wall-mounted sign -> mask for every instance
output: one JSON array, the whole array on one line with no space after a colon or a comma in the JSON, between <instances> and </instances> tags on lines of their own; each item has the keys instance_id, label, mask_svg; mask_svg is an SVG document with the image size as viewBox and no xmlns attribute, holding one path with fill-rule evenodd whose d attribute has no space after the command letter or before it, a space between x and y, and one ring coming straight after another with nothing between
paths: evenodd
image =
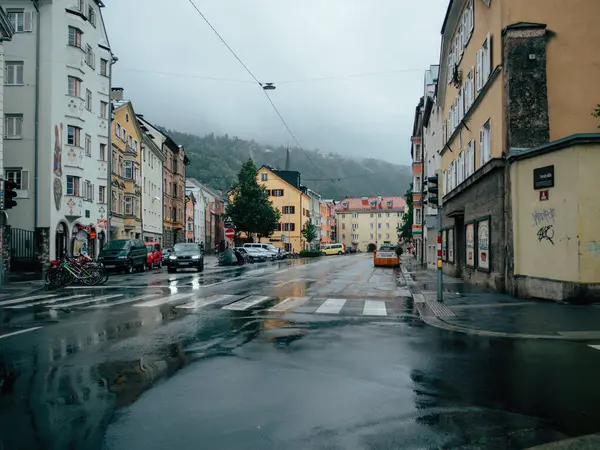
<instances>
[{"instance_id":1,"label":"wall-mounted sign","mask_svg":"<svg viewBox=\"0 0 600 450\"><path fill-rule=\"evenodd\" d=\"M447 246L448 250L448 260L450 263L454 263L454 228L452 228L448 230L448 242Z\"/></svg>"},{"instance_id":2,"label":"wall-mounted sign","mask_svg":"<svg viewBox=\"0 0 600 450\"><path fill-rule=\"evenodd\" d=\"M546 167L537 168L533 170L534 185L534 189L543 189L547 188L554 187L554 165L544 166Z\"/></svg>"},{"instance_id":3,"label":"wall-mounted sign","mask_svg":"<svg viewBox=\"0 0 600 450\"><path fill-rule=\"evenodd\" d=\"M475 266L475 231L473 223L470 223L465 226L465 234L466 256L466 265L473 267Z\"/></svg>"},{"instance_id":4,"label":"wall-mounted sign","mask_svg":"<svg viewBox=\"0 0 600 450\"><path fill-rule=\"evenodd\" d=\"M447 236L448 230L443 230L442 233L442 259L443 261L447 261L448 260L447 255Z\"/></svg>"},{"instance_id":5,"label":"wall-mounted sign","mask_svg":"<svg viewBox=\"0 0 600 450\"><path fill-rule=\"evenodd\" d=\"M539 193L539 200L541 201L545 201L549 200L549 190L545 189L547 190L540 190Z\"/></svg>"}]
</instances>

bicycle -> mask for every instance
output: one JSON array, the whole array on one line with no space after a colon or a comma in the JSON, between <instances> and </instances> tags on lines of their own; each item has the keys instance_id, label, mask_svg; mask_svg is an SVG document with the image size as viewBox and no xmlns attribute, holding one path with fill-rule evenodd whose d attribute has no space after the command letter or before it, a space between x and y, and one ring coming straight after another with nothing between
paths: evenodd
<instances>
[{"instance_id":1,"label":"bicycle","mask_svg":"<svg viewBox=\"0 0 600 450\"><path fill-rule=\"evenodd\" d=\"M90 264L67 257L65 257L58 261L52 261L51 265L46 274L46 283L52 287L59 287L63 285L68 285L72 283L76 280L84 284L92 286L104 282L108 279L108 275L106 269L96 263Z\"/></svg>"}]
</instances>

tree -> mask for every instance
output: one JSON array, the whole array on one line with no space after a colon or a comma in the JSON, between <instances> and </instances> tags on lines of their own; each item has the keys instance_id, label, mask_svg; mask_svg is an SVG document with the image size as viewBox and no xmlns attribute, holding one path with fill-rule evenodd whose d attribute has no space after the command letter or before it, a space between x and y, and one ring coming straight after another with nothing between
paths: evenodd
<instances>
[{"instance_id":1,"label":"tree","mask_svg":"<svg viewBox=\"0 0 600 450\"><path fill-rule=\"evenodd\" d=\"M312 221L312 219L309 219L305 224L305 225L301 232L302 235L310 245L317 237L317 229L315 225Z\"/></svg>"},{"instance_id":2,"label":"tree","mask_svg":"<svg viewBox=\"0 0 600 450\"><path fill-rule=\"evenodd\" d=\"M251 234L255 233L263 237L268 236L273 233L280 218L279 211L273 207L272 202L269 201L265 187L259 184L257 180L257 170L253 161L250 157L242 166L237 176L237 181L231 190L232 194L228 205L226 206L224 215L232 221L237 231L245 233L249 238Z\"/></svg>"},{"instance_id":3,"label":"tree","mask_svg":"<svg viewBox=\"0 0 600 450\"><path fill-rule=\"evenodd\" d=\"M407 242L412 240L413 210L413 201L412 196L413 184L411 183L409 188L405 194L405 199L407 207L403 215L402 220L402 224L399 230L402 239Z\"/></svg>"}]
</instances>

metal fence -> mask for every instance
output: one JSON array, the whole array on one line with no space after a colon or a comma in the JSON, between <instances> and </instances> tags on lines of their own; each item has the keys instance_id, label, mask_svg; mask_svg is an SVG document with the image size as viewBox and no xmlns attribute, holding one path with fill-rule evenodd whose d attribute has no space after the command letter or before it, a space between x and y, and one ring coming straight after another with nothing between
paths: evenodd
<instances>
[{"instance_id":1,"label":"metal fence","mask_svg":"<svg viewBox=\"0 0 600 450\"><path fill-rule=\"evenodd\" d=\"M10 228L10 238L11 260L36 259L35 244L35 237L33 231L16 228Z\"/></svg>"}]
</instances>

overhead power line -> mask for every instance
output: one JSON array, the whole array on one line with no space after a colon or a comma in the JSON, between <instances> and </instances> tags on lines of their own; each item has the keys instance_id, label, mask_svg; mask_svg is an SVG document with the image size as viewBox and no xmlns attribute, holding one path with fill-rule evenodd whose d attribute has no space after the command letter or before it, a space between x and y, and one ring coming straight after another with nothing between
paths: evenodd
<instances>
[{"instance_id":1,"label":"overhead power line","mask_svg":"<svg viewBox=\"0 0 600 450\"><path fill-rule=\"evenodd\" d=\"M340 181L346 179L355 178L370 177L368 176L382 175L386 174L389 175L393 173L391 172L374 172L370 173L360 174L340 177L332 177L318 178L314 178L304 179L304 181Z\"/></svg>"}]
</instances>

